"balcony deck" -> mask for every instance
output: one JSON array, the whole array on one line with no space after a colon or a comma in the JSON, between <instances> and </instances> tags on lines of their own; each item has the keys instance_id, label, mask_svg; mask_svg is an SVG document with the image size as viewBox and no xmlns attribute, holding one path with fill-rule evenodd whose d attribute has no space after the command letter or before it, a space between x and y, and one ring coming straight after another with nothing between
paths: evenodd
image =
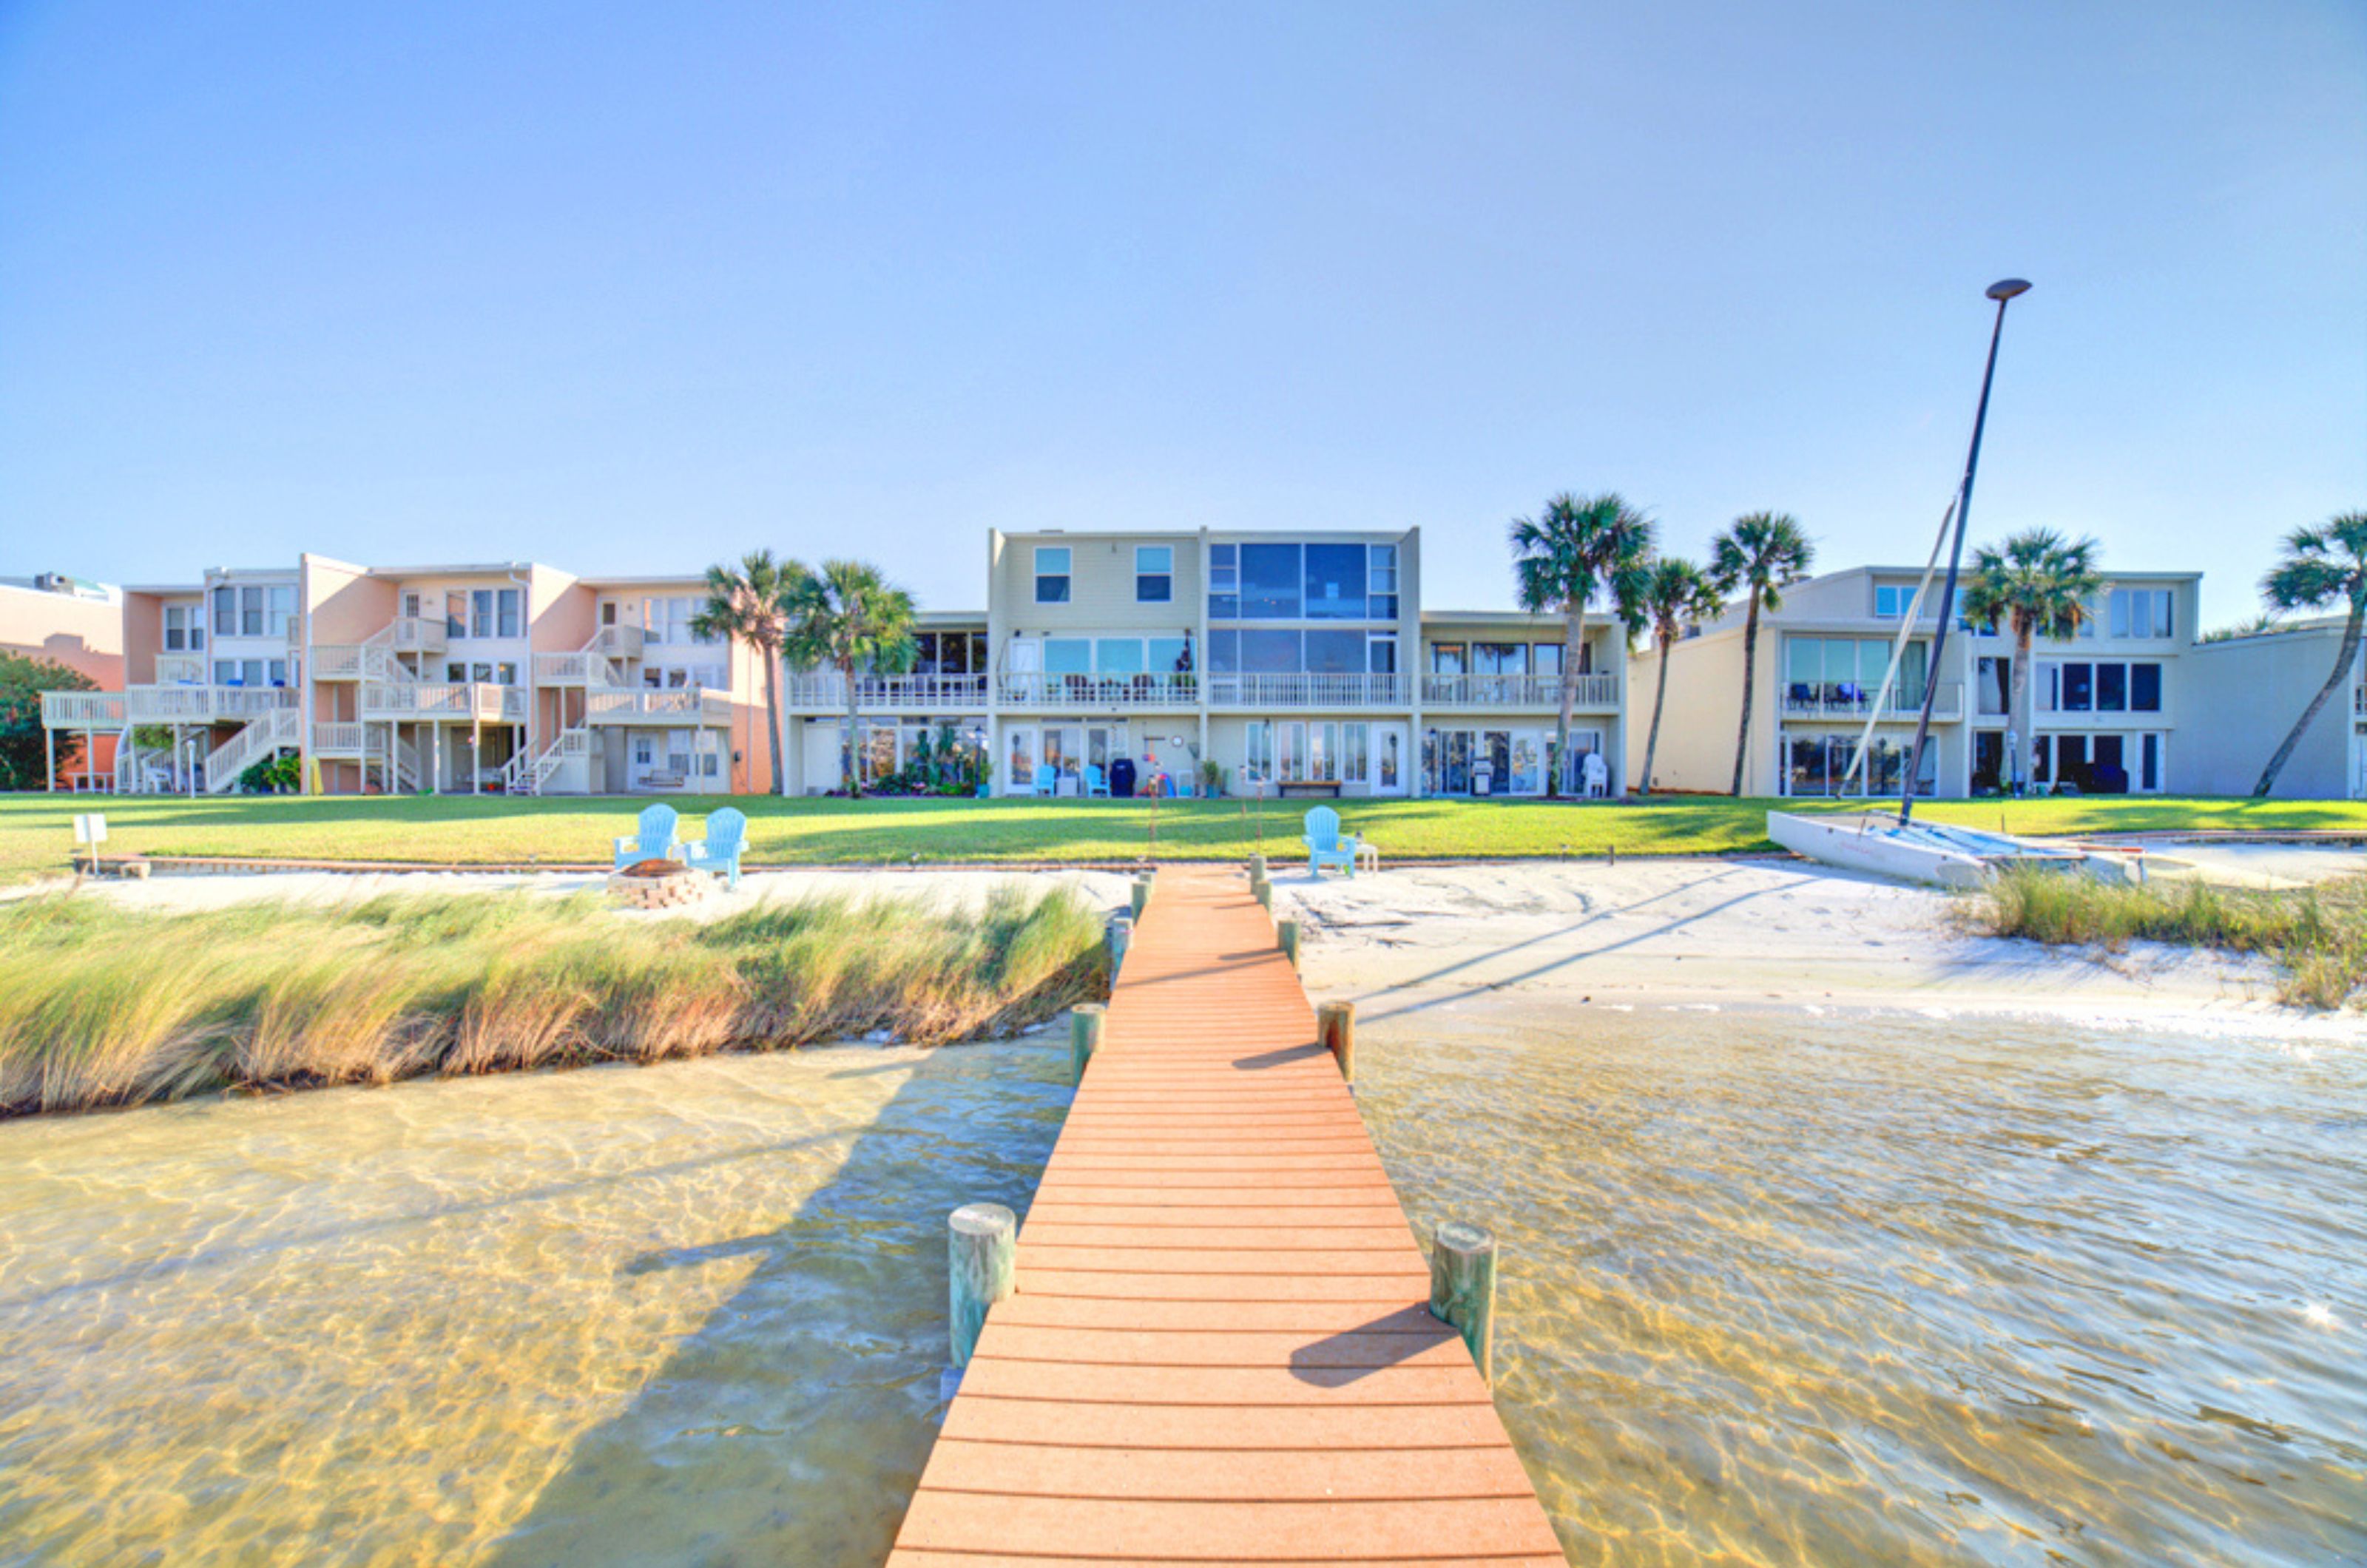
<instances>
[{"instance_id":1,"label":"balcony deck","mask_svg":"<svg viewBox=\"0 0 2367 1568\"><path fill-rule=\"evenodd\" d=\"M1006 709L1067 712L1107 711L1196 710L1200 700L1200 676L1188 672L1115 674L1056 673L1005 671L995 678L997 704Z\"/></svg>"},{"instance_id":2,"label":"balcony deck","mask_svg":"<svg viewBox=\"0 0 2367 1568\"><path fill-rule=\"evenodd\" d=\"M175 683L133 685L119 693L55 692L42 694L42 719L46 728L66 729L113 729L143 725L207 725L244 722L275 710L297 706L298 692L288 688Z\"/></svg>"},{"instance_id":3,"label":"balcony deck","mask_svg":"<svg viewBox=\"0 0 2367 1568\"><path fill-rule=\"evenodd\" d=\"M1421 678L1424 708L1557 711L1561 701L1562 677L1557 674L1430 674ZM1620 680L1614 674L1586 673L1575 678L1574 706L1580 710L1610 710L1617 707Z\"/></svg>"},{"instance_id":4,"label":"balcony deck","mask_svg":"<svg viewBox=\"0 0 2367 1568\"><path fill-rule=\"evenodd\" d=\"M649 725L680 728L729 727L732 716L732 703L728 693L694 689L629 689L595 686L587 688L585 716L590 725Z\"/></svg>"},{"instance_id":5,"label":"balcony deck","mask_svg":"<svg viewBox=\"0 0 2367 1568\"><path fill-rule=\"evenodd\" d=\"M1791 718L1864 721L1874 714L1873 694L1829 687L1786 690L1780 705L1782 717ZM1917 722L1921 713L1922 693L1894 693L1882 705L1880 717L1883 722ZM1960 720L1964 716L1961 682L1940 682L1934 696L1931 712L1934 722Z\"/></svg>"},{"instance_id":6,"label":"balcony deck","mask_svg":"<svg viewBox=\"0 0 2367 1568\"><path fill-rule=\"evenodd\" d=\"M472 682L454 682L394 681L364 682L360 708L363 719L373 721L450 721L524 723L528 716L528 694L523 688Z\"/></svg>"}]
</instances>

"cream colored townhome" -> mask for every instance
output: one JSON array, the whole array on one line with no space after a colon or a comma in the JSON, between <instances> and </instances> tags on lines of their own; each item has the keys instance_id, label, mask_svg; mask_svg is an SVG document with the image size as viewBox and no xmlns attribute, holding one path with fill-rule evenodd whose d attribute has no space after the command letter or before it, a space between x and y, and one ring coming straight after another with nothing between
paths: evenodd
<instances>
[{"instance_id":1,"label":"cream colored townhome","mask_svg":"<svg viewBox=\"0 0 2367 1568\"><path fill-rule=\"evenodd\" d=\"M1782 609L1761 615L1742 787L1744 795L1807 797L1900 795L1918 719L1929 693L1932 721L1918 792L1954 798L1997 790L2008 772L2012 638L1960 626L1932 663L1939 589L1935 582L1902 649L1897 676L1883 688L1922 572L1916 569L1863 567L1821 575L1784 589ZM2034 644L2030 783L2087 793L2188 793L2201 761L2219 745L2191 683L2199 573L2130 573L2111 575L2077 637ZM1731 787L1745 674L1746 615L1733 605L1670 649L1668 692L1651 782L1658 790L1722 793ZM1637 774L1661 657L1652 649L1629 661Z\"/></svg>"},{"instance_id":2,"label":"cream colored townhome","mask_svg":"<svg viewBox=\"0 0 2367 1568\"><path fill-rule=\"evenodd\" d=\"M2213 743L2200 749L2189 778L2193 794L2248 795L2271 758L2327 680L2339 655L2346 616L2309 617L2258 634L2198 644L2188 658L2186 677L2197 713L2208 714ZM2355 655L2345 682L2304 731L2271 791L2277 798L2367 800L2367 649Z\"/></svg>"},{"instance_id":3,"label":"cream colored townhome","mask_svg":"<svg viewBox=\"0 0 2367 1568\"><path fill-rule=\"evenodd\" d=\"M44 721L51 728L119 735L112 784L121 793L228 792L253 763L289 755L329 793L727 793L771 788L759 665L745 649L694 638L687 624L703 597L697 578L588 579L529 562L368 568L306 553L289 569L213 569L196 583L133 586L122 592L123 682L119 692L45 695Z\"/></svg>"},{"instance_id":4,"label":"cream colored townhome","mask_svg":"<svg viewBox=\"0 0 2367 1568\"><path fill-rule=\"evenodd\" d=\"M886 778L947 739L985 753L994 793L1061 797L1163 789L1278 796L1540 796L1559 696L1563 630L1558 619L1504 611L1429 612L1421 602L1419 531L1311 532L1198 531L991 533L985 612L923 615L918 667L908 675L858 677L855 752L866 779ZM1617 628L1597 624L1581 656L1568 789L1579 794L1591 775L1614 794L1625 764L1625 661ZM810 793L836 787L841 777L846 690L835 674L789 678L789 775Z\"/></svg>"}]
</instances>

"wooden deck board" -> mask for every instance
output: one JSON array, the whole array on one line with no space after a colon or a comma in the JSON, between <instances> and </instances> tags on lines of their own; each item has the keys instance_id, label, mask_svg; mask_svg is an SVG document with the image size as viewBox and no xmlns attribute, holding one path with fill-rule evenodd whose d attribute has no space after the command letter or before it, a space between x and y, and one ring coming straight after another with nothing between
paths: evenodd
<instances>
[{"instance_id":1,"label":"wooden deck board","mask_svg":"<svg viewBox=\"0 0 2367 1568\"><path fill-rule=\"evenodd\" d=\"M1104 1032L1018 1238L1018 1294L992 1308L889 1560L904 1568L1164 1562L1557 1563L1562 1555L1461 1338L1427 1314L1428 1269L1349 1092L1316 1039L1314 1012L1238 874L1168 869L1137 930Z\"/></svg>"}]
</instances>

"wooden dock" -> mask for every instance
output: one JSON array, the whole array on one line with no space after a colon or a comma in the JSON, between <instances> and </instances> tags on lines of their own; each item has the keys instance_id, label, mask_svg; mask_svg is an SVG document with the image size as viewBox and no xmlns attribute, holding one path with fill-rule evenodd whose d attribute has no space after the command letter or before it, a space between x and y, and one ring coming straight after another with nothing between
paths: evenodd
<instances>
[{"instance_id":1,"label":"wooden dock","mask_svg":"<svg viewBox=\"0 0 2367 1568\"><path fill-rule=\"evenodd\" d=\"M1143 1562L1413 1562L1560 1565L1565 1559L1461 1336L1429 1314L1430 1271L1267 914L1238 872L1163 870L1112 995L1104 1044L1092 1060L1018 1238L1017 1293L993 1305L901 1529L894 1568Z\"/></svg>"}]
</instances>

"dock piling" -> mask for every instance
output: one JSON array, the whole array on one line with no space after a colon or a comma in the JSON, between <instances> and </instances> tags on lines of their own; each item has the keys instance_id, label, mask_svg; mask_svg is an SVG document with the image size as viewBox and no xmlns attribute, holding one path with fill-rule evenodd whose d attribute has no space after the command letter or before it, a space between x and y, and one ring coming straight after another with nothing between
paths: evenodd
<instances>
[{"instance_id":1,"label":"dock piling","mask_svg":"<svg viewBox=\"0 0 2367 1568\"><path fill-rule=\"evenodd\" d=\"M1102 1003L1084 1003L1072 1009L1072 1083L1081 1084L1087 1066L1102 1041L1105 1025L1106 1009Z\"/></svg>"},{"instance_id":2,"label":"dock piling","mask_svg":"<svg viewBox=\"0 0 2367 1568\"><path fill-rule=\"evenodd\" d=\"M1014 1211L1001 1203L969 1203L953 1211L948 1220L950 1348L951 1366L957 1371L968 1366L991 1306L1014 1292L1017 1224Z\"/></svg>"},{"instance_id":3,"label":"dock piling","mask_svg":"<svg viewBox=\"0 0 2367 1568\"><path fill-rule=\"evenodd\" d=\"M1105 928L1105 942L1109 954L1113 982L1120 970L1133 934L1133 919L1129 916L1121 914L1111 917Z\"/></svg>"},{"instance_id":4,"label":"dock piling","mask_svg":"<svg viewBox=\"0 0 2367 1568\"><path fill-rule=\"evenodd\" d=\"M1443 1221L1434 1232L1430 1259L1432 1281L1429 1312L1460 1332L1484 1382L1492 1388L1492 1325L1499 1245L1491 1232L1465 1221Z\"/></svg>"},{"instance_id":5,"label":"dock piling","mask_svg":"<svg viewBox=\"0 0 2367 1568\"><path fill-rule=\"evenodd\" d=\"M1353 1082L1355 1007L1353 1002L1324 1002L1318 1009L1319 1039L1337 1061L1343 1081Z\"/></svg>"},{"instance_id":6,"label":"dock piling","mask_svg":"<svg viewBox=\"0 0 2367 1568\"><path fill-rule=\"evenodd\" d=\"M1295 974L1299 967L1300 931L1299 922L1295 919L1285 919L1276 921L1277 939L1280 949L1290 964Z\"/></svg>"},{"instance_id":7,"label":"dock piling","mask_svg":"<svg viewBox=\"0 0 2367 1568\"><path fill-rule=\"evenodd\" d=\"M1152 890L1152 874L1146 873L1137 876L1133 881L1130 891L1132 918L1138 921L1145 913Z\"/></svg>"}]
</instances>

